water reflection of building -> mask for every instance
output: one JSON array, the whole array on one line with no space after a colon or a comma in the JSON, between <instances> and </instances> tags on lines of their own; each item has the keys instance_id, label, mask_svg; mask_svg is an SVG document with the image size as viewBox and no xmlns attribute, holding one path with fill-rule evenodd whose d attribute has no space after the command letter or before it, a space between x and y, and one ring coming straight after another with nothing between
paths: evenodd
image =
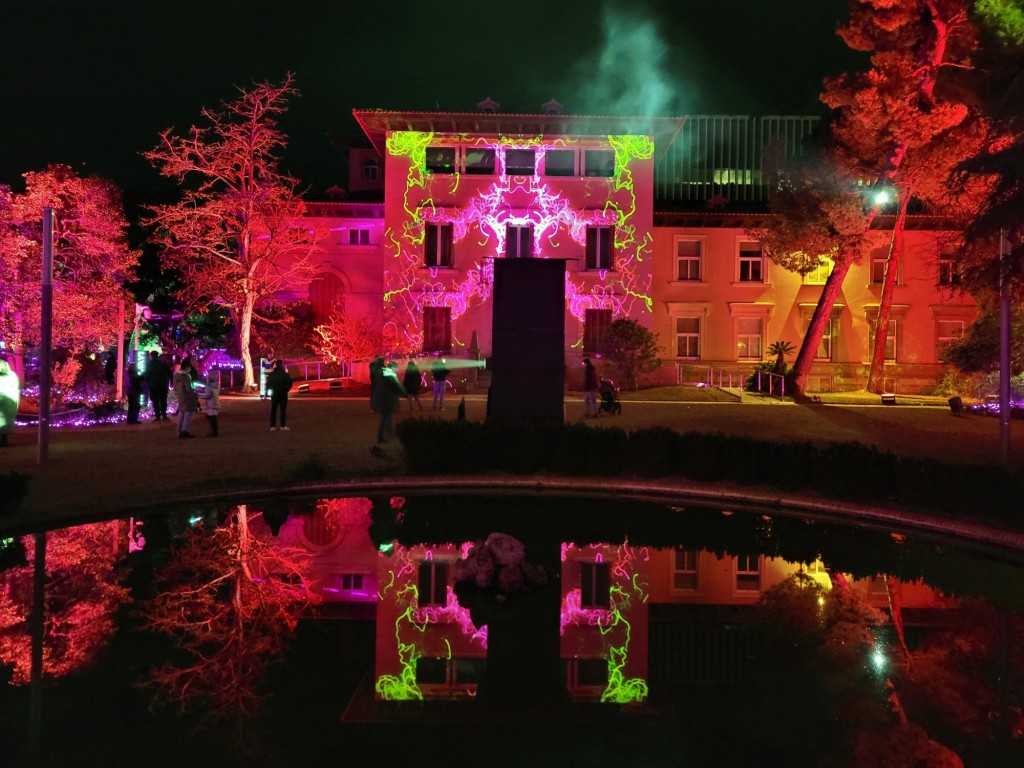
<instances>
[{"instance_id":1,"label":"water reflection of building","mask_svg":"<svg viewBox=\"0 0 1024 768\"><path fill-rule=\"evenodd\" d=\"M558 583L559 617L549 630L558 633L558 652L566 694L574 700L625 703L645 700L651 676L669 683L744 681L757 675L743 665L760 645L752 611L763 593L801 571L827 589L833 581L822 561L804 565L757 553L716 552L682 546L655 548L625 544L568 544L562 544ZM293 515L279 528L279 540L302 545L316 552L311 579L324 601L323 614L328 617L376 620L374 690L377 700L465 699L475 696L487 668L489 626L474 623L469 607L460 605L454 589L455 562L467 552L472 543L396 546L387 555L378 550L368 534L373 504L366 498L320 500L311 514ZM906 625L931 622L951 601L922 582L898 583L875 577L848 580L869 604L887 611L893 598L901 606ZM522 597L511 596L509 606Z\"/></svg>"}]
</instances>

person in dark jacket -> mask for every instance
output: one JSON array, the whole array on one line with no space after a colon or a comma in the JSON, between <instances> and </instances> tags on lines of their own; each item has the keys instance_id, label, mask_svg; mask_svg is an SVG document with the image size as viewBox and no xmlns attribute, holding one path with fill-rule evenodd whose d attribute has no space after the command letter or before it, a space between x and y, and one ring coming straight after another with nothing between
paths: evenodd
<instances>
[{"instance_id":1,"label":"person in dark jacket","mask_svg":"<svg viewBox=\"0 0 1024 768\"><path fill-rule=\"evenodd\" d=\"M433 388L433 408L437 410L444 410L444 396L449 372L444 358L438 357L433 364L431 369Z\"/></svg>"},{"instance_id":2,"label":"person in dark jacket","mask_svg":"<svg viewBox=\"0 0 1024 768\"><path fill-rule=\"evenodd\" d=\"M377 384L378 388L377 404L379 409L379 422L377 434L377 443L387 442L387 437L393 435L392 415L399 408L400 398L405 392L398 376L397 363L391 362L382 368Z\"/></svg>"},{"instance_id":3,"label":"person in dark jacket","mask_svg":"<svg viewBox=\"0 0 1024 768\"><path fill-rule=\"evenodd\" d=\"M370 409L371 413L379 413L380 411L377 399L381 391L380 382L383 368L385 364L385 360L383 356L377 356L371 362L368 367L369 371L370 395Z\"/></svg>"},{"instance_id":4,"label":"person in dark jacket","mask_svg":"<svg viewBox=\"0 0 1024 768\"><path fill-rule=\"evenodd\" d=\"M291 431L287 424L287 413L288 395L293 383L282 360L277 360L272 371L267 378L267 390L269 394L271 403L270 422L270 431L277 431L277 416L280 411L280 431Z\"/></svg>"},{"instance_id":5,"label":"person in dark jacket","mask_svg":"<svg viewBox=\"0 0 1024 768\"><path fill-rule=\"evenodd\" d=\"M409 402L410 413L414 403L421 412L423 408L419 399L419 395L422 385L422 374L414 359L410 358L405 369L402 383Z\"/></svg>"},{"instance_id":6,"label":"person in dark jacket","mask_svg":"<svg viewBox=\"0 0 1024 768\"><path fill-rule=\"evenodd\" d=\"M171 368L159 355L158 351L154 350L149 353L149 361L144 376L148 386L150 399L152 403L154 414L154 421L168 421L167 408L168 393L173 376Z\"/></svg>"},{"instance_id":7,"label":"person in dark jacket","mask_svg":"<svg viewBox=\"0 0 1024 768\"><path fill-rule=\"evenodd\" d=\"M599 389L599 380L596 369L589 358L584 358L584 387L585 417L595 417L599 416L597 401Z\"/></svg>"},{"instance_id":8,"label":"person in dark jacket","mask_svg":"<svg viewBox=\"0 0 1024 768\"><path fill-rule=\"evenodd\" d=\"M139 374L137 363L131 363L128 368L127 416L126 423L131 424L139 424L139 415L143 393L143 386L144 380L143 376Z\"/></svg>"}]
</instances>

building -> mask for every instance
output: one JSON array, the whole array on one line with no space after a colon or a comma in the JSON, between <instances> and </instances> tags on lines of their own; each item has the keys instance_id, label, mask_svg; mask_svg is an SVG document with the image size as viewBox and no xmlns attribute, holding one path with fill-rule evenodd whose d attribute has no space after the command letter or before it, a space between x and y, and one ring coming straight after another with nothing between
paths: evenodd
<instances>
[{"instance_id":1,"label":"building","mask_svg":"<svg viewBox=\"0 0 1024 768\"><path fill-rule=\"evenodd\" d=\"M770 263L748 231L764 221L766 192L761 176L762 153L771 141L796 154L819 121L811 117L698 116L643 118L561 115L553 102L540 114L506 114L488 99L473 113L353 111L371 147L349 148L351 197L367 200L310 204L310 213L329 234L322 247L320 272L304 292L299 286L290 298L310 298L316 318L328 317L333 308L380 319L391 352L478 358L490 355L494 260L504 258L557 258L565 260L565 350L569 388L580 388L580 357L597 353L603 334L614 319L628 316L658 334L664 363L647 383L659 384L732 378L737 387L774 341L801 342L828 272L828 264L803 277ZM887 334L886 390L899 393L920 393L932 390L947 370L938 357L942 344L960 336L977 314L973 300L960 294L953 258L954 238L925 217L911 217ZM873 248L848 273L808 382L808 391L853 390L865 386L893 218L877 218Z\"/></svg>"}]
</instances>

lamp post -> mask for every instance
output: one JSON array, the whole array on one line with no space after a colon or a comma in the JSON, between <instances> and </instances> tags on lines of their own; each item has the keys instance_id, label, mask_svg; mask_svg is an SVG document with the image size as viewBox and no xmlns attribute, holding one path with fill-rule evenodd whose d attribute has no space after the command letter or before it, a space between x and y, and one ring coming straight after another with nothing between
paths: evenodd
<instances>
[{"instance_id":1,"label":"lamp post","mask_svg":"<svg viewBox=\"0 0 1024 768\"><path fill-rule=\"evenodd\" d=\"M1010 455L1010 419L1011 415L1010 382L1010 346L1011 322L1008 265L1008 252L1009 248L1006 230L1002 228L1000 235L999 287L1000 301L1000 376L999 381L1000 459L1003 467L1009 467Z\"/></svg>"}]
</instances>

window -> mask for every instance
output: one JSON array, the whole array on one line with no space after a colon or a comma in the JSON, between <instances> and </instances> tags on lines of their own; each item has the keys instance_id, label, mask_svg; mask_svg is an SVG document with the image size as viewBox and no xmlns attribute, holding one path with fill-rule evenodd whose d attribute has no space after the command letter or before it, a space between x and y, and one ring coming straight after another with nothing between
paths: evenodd
<instances>
[{"instance_id":1,"label":"window","mask_svg":"<svg viewBox=\"0 0 1024 768\"><path fill-rule=\"evenodd\" d=\"M584 175L591 177L613 177L615 172L615 156L614 151L608 150L584 150Z\"/></svg>"},{"instance_id":2,"label":"window","mask_svg":"<svg viewBox=\"0 0 1024 768\"><path fill-rule=\"evenodd\" d=\"M584 341L584 352L596 353L601 351L601 345L612 320L612 311L608 309L586 309L585 314Z\"/></svg>"},{"instance_id":3,"label":"window","mask_svg":"<svg viewBox=\"0 0 1024 768\"><path fill-rule=\"evenodd\" d=\"M610 584L609 577L610 569L607 563L581 563L581 607L587 609L610 609Z\"/></svg>"},{"instance_id":4,"label":"window","mask_svg":"<svg viewBox=\"0 0 1024 768\"><path fill-rule=\"evenodd\" d=\"M341 575L341 589L344 591L364 591L364 574L360 573L345 573Z\"/></svg>"},{"instance_id":5,"label":"window","mask_svg":"<svg viewBox=\"0 0 1024 768\"><path fill-rule=\"evenodd\" d=\"M309 299L314 319L318 322L323 323L328 321L332 314L345 312L345 294L344 283L340 277L332 273L323 272L316 275L310 283L309 288Z\"/></svg>"},{"instance_id":6,"label":"window","mask_svg":"<svg viewBox=\"0 0 1024 768\"><path fill-rule=\"evenodd\" d=\"M884 284L886 267L888 260L888 253L887 249L876 249L871 252L870 281L871 285L879 285Z\"/></svg>"},{"instance_id":7,"label":"window","mask_svg":"<svg viewBox=\"0 0 1024 768\"><path fill-rule=\"evenodd\" d=\"M885 361L896 361L897 357L897 343L898 323L896 319L889 319L887 326L887 330L885 346Z\"/></svg>"},{"instance_id":8,"label":"window","mask_svg":"<svg viewBox=\"0 0 1024 768\"><path fill-rule=\"evenodd\" d=\"M961 319L941 319L937 321L937 351L941 351L946 346L962 338L964 334L965 325L965 321Z\"/></svg>"},{"instance_id":9,"label":"window","mask_svg":"<svg viewBox=\"0 0 1024 768\"><path fill-rule=\"evenodd\" d=\"M379 173L380 165L378 160L374 158L370 158L365 160L364 160L361 166L361 179L364 181L377 181L379 177Z\"/></svg>"},{"instance_id":10,"label":"window","mask_svg":"<svg viewBox=\"0 0 1024 768\"><path fill-rule=\"evenodd\" d=\"M829 318L826 322L822 337L816 353L815 360L831 361L833 353L833 337L836 327L836 318Z\"/></svg>"},{"instance_id":11,"label":"window","mask_svg":"<svg viewBox=\"0 0 1024 768\"><path fill-rule=\"evenodd\" d=\"M429 268L439 267L444 268L452 268L452 241L453 237L451 224L433 224L427 223L425 231L425 246L424 265Z\"/></svg>"},{"instance_id":12,"label":"window","mask_svg":"<svg viewBox=\"0 0 1024 768\"><path fill-rule=\"evenodd\" d=\"M548 176L553 176L570 177L575 175L576 151L571 149L547 149L544 156L545 162L544 174Z\"/></svg>"},{"instance_id":13,"label":"window","mask_svg":"<svg viewBox=\"0 0 1024 768\"><path fill-rule=\"evenodd\" d=\"M962 269L960 264L955 261L952 257L944 255L940 257L938 264L938 284L942 286L960 286L962 277Z\"/></svg>"},{"instance_id":14,"label":"window","mask_svg":"<svg viewBox=\"0 0 1024 768\"><path fill-rule=\"evenodd\" d=\"M803 276L803 283L810 285L824 285L835 263L826 257L822 257L818 265Z\"/></svg>"},{"instance_id":15,"label":"window","mask_svg":"<svg viewBox=\"0 0 1024 768\"><path fill-rule=\"evenodd\" d=\"M762 248L760 243L752 241L741 241L739 248L739 282L745 282L760 283L764 282L764 268Z\"/></svg>"},{"instance_id":16,"label":"window","mask_svg":"<svg viewBox=\"0 0 1024 768\"><path fill-rule=\"evenodd\" d=\"M370 245L370 228L349 228L349 245Z\"/></svg>"},{"instance_id":17,"label":"window","mask_svg":"<svg viewBox=\"0 0 1024 768\"><path fill-rule=\"evenodd\" d=\"M700 357L700 317L679 317L675 319L676 357L696 359Z\"/></svg>"},{"instance_id":18,"label":"window","mask_svg":"<svg viewBox=\"0 0 1024 768\"><path fill-rule=\"evenodd\" d=\"M672 591L696 591L699 587L698 571L699 551L677 547L673 549L672 564Z\"/></svg>"},{"instance_id":19,"label":"window","mask_svg":"<svg viewBox=\"0 0 1024 768\"><path fill-rule=\"evenodd\" d=\"M752 555L738 555L735 559L735 588L737 592L759 592L761 588L761 579L760 556Z\"/></svg>"},{"instance_id":20,"label":"window","mask_svg":"<svg viewBox=\"0 0 1024 768\"><path fill-rule=\"evenodd\" d=\"M763 322L762 318L738 318L736 322L737 352L737 359L762 359L762 336Z\"/></svg>"},{"instance_id":21,"label":"window","mask_svg":"<svg viewBox=\"0 0 1024 768\"><path fill-rule=\"evenodd\" d=\"M703 240L689 240L681 239L676 241L677 272L676 279L680 281L701 281L701 275Z\"/></svg>"},{"instance_id":22,"label":"window","mask_svg":"<svg viewBox=\"0 0 1024 768\"><path fill-rule=\"evenodd\" d=\"M609 226L600 226L598 227L588 227L586 233L586 270L608 270L613 268L613 229Z\"/></svg>"},{"instance_id":23,"label":"window","mask_svg":"<svg viewBox=\"0 0 1024 768\"><path fill-rule=\"evenodd\" d=\"M427 172L437 174L452 174L456 172L456 156L455 149L450 147L438 147L427 147L425 155L425 164Z\"/></svg>"},{"instance_id":24,"label":"window","mask_svg":"<svg viewBox=\"0 0 1024 768\"><path fill-rule=\"evenodd\" d=\"M535 162L535 149L511 149L506 149L505 156L505 171L506 175L518 175L523 176L535 174L536 167Z\"/></svg>"},{"instance_id":25,"label":"window","mask_svg":"<svg viewBox=\"0 0 1024 768\"><path fill-rule=\"evenodd\" d=\"M447 604L448 572L448 566L446 562L430 560L419 563L418 573L418 604L421 608L426 606L435 605L443 606Z\"/></svg>"},{"instance_id":26,"label":"window","mask_svg":"<svg viewBox=\"0 0 1024 768\"><path fill-rule=\"evenodd\" d=\"M467 148L465 152L465 173L472 175L495 175L496 153L494 149L478 148Z\"/></svg>"},{"instance_id":27,"label":"window","mask_svg":"<svg viewBox=\"0 0 1024 768\"><path fill-rule=\"evenodd\" d=\"M424 307L423 312L423 332L424 336L423 347L423 352L451 352L451 346L450 307Z\"/></svg>"},{"instance_id":28,"label":"window","mask_svg":"<svg viewBox=\"0 0 1024 768\"><path fill-rule=\"evenodd\" d=\"M506 257L513 258L527 258L532 256L532 226L528 225L506 225Z\"/></svg>"},{"instance_id":29,"label":"window","mask_svg":"<svg viewBox=\"0 0 1024 768\"><path fill-rule=\"evenodd\" d=\"M571 691L583 688L598 690L607 688L609 675L609 663L607 659L596 657L575 657L562 660L566 675L566 687Z\"/></svg>"}]
</instances>

